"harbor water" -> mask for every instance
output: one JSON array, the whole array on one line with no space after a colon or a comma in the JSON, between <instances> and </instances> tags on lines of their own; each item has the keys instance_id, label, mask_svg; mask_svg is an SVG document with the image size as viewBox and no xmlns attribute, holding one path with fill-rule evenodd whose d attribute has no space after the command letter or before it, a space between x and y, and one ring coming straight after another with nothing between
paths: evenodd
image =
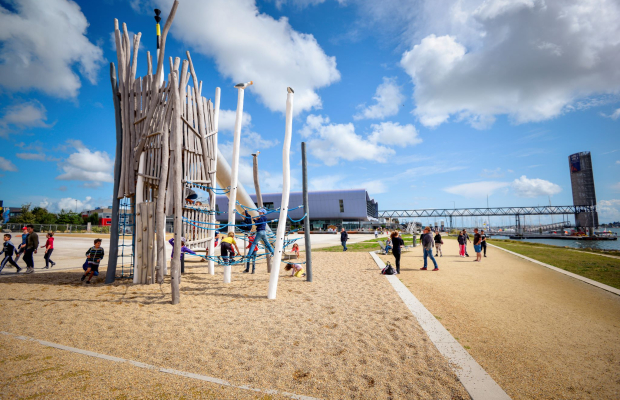
<instances>
[{"instance_id":1,"label":"harbor water","mask_svg":"<svg viewBox=\"0 0 620 400\"><path fill-rule=\"evenodd\" d=\"M561 247L566 246L580 249L587 248L611 250L616 250L620 251L620 240L603 240L599 241L593 240L579 240L557 239L510 239L508 236L494 235L490 239L505 239L552 245ZM616 228L606 229L620 236L620 229ZM601 232L603 229L599 229Z\"/></svg>"}]
</instances>

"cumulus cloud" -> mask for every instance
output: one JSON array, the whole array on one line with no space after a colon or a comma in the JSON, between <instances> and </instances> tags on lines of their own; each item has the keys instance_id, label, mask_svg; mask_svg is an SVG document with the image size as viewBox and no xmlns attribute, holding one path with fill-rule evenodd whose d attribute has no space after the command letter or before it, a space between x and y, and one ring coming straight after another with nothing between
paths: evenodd
<instances>
[{"instance_id":1,"label":"cumulus cloud","mask_svg":"<svg viewBox=\"0 0 620 400\"><path fill-rule=\"evenodd\" d=\"M390 122L381 122L383 123L371 125L372 131L369 140L377 144L386 145L398 145L402 146L415 145L421 143L422 139L418 135L416 128L412 124L402 125L398 123Z\"/></svg>"},{"instance_id":2,"label":"cumulus cloud","mask_svg":"<svg viewBox=\"0 0 620 400\"><path fill-rule=\"evenodd\" d=\"M3 157L0 157L0 170L5 171L15 172L18 171L17 167L9 160Z\"/></svg>"},{"instance_id":3,"label":"cumulus cloud","mask_svg":"<svg viewBox=\"0 0 620 400\"><path fill-rule=\"evenodd\" d=\"M309 183L309 187L313 190L329 190L342 189L341 182L347 178L343 175L337 174L322 176L317 176L310 178Z\"/></svg>"},{"instance_id":4,"label":"cumulus cloud","mask_svg":"<svg viewBox=\"0 0 620 400\"><path fill-rule=\"evenodd\" d=\"M341 75L337 69L335 57L327 56L313 35L299 32L293 29L285 16L277 19L260 12L254 0L186 0L178 9L171 32L176 38L189 45L202 54L214 58L219 73L237 83L253 80L255 84L246 91L246 95L257 95L262 103L271 110L284 112L286 100L286 88L289 86L295 89L295 114L315 108L321 108L321 101L317 90L339 80ZM170 10L171 0L155 0L162 10Z\"/></svg>"},{"instance_id":5,"label":"cumulus cloud","mask_svg":"<svg viewBox=\"0 0 620 400\"><path fill-rule=\"evenodd\" d=\"M524 175L519 178L514 180L511 184L511 186L516 195L520 197L526 197L531 198L541 196L549 196L557 194L561 192L562 188L558 185L546 180L534 178L535 179L529 179Z\"/></svg>"},{"instance_id":6,"label":"cumulus cloud","mask_svg":"<svg viewBox=\"0 0 620 400\"><path fill-rule=\"evenodd\" d=\"M620 199L614 199L610 200L600 200L597 206L597 209L601 218L613 221L620 221Z\"/></svg>"},{"instance_id":7,"label":"cumulus cloud","mask_svg":"<svg viewBox=\"0 0 620 400\"><path fill-rule=\"evenodd\" d=\"M41 90L50 95L65 98L72 98L77 96L81 83L79 76L75 72L76 67L80 74L94 84L100 66L103 61L103 53L101 49L90 42L85 35L89 23L76 2L65 0L16 0L12 3L14 12L0 5L0 86L13 91L36 89Z\"/></svg>"},{"instance_id":8,"label":"cumulus cloud","mask_svg":"<svg viewBox=\"0 0 620 400\"><path fill-rule=\"evenodd\" d=\"M453 194L459 195L464 197L477 198L483 198L487 196L487 195L491 195L498 190L504 188L508 187L510 184L506 182L484 181L480 181L482 182L477 182L462 184L444 188L444 191Z\"/></svg>"},{"instance_id":9,"label":"cumulus cloud","mask_svg":"<svg viewBox=\"0 0 620 400\"><path fill-rule=\"evenodd\" d=\"M357 107L362 109L358 114L354 115L354 120L369 119L383 119L386 117L393 116L397 114L401 105L405 99L405 96L401 93L401 89L396 82L396 78L383 77L383 83L378 86L374 98L375 104L368 106L364 104Z\"/></svg>"},{"instance_id":10,"label":"cumulus cloud","mask_svg":"<svg viewBox=\"0 0 620 400\"><path fill-rule=\"evenodd\" d=\"M498 0L425 0L413 7L403 7L398 20L416 27L416 32L406 29L405 41L411 41L413 46L402 54L401 65L412 78L414 85L415 114L425 126L436 127L452 118L468 121L473 127L482 129L490 126L498 115L508 115L514 123L548 120L565 112L601 105L601 101L595 97L607 94L615 95L620 91L620 75L616 73L620 61L620 4L615 0L571 0L561 1L527 0L512 1ZM387 18L390 11L403 1L393 1L387 10L373 18Z\"/></svg>"},{"instance_id":11,"label":"cumulus cloud","mask_svg":"<svg viewBox=\"0 0 620 400\"><path fill-rule=\"evenodd\" d=\"M221 109L220 111L218 123L218 131L222 132L226 131L233 132L236 119L236 110L225 110ZM242 125L242 129L246 128L251 126L251 115L244 111L242 117L241 121Z\"/></svg>"},{"instance_id":12,"label":"cumulus cloud","mask_svg":"<svg viewBox=\"0 0 620 400\"><path fill-rule=\"evenodd\" d=\"M10 133L30 128L50 128L54 124L47 124L47 112L44 106L39 102L35 100L30 101L12 105L5 108L4 113L0 121L0 137L7 137Z\"/></svg>"},{"instance_id":13,"label":"cumulus cloud","mask_svg":"<svg viewBox=\"0 0 620 400\"><path fill-rule=\"evenodd\" d=\"M370 180L361 182L341 174L333 174L335 175L330 175L314 177L309 180L309 186L311 190L328 190L351 189L363 188L367 190L370 195L374 195L384 193L388 191L387 183L383 180Z\"/></svg>"},{"instance_id":14,"label":"cumulus cloud","mask_svg":"<svg viewBox=\"0 0 620 400\"><path fill-rule=\"evenodd\" d=\"M43 153L16 153L16 156L21 159L28 160L45 161L46 157L47 156Z\"/></svg>"},{"instance_id":15,"label":"cumulus cloud","mask_svg":"<svg viewBox=\"0 0 620 400\"><path fill-rule=\"evenodd\" d=\"M341 159L346 161L369 160L381 162L386 162L388 157L395 153L393 149L387 147L365 138L355 133L355 128L352 123L344 124L331 124L329 118L318 115L308 115L305 126L300 130L300 134L304 137L309 138L308 145L312 154L324 162L328 166L336 165Z\"/></svg>"},{"instance_id":16,"label":"cumulus cloud","mask_svg":"<svg viewBox=\"0 0 620 400\"><path fill-rule=\"evenodd\" d=\"M64 172L55 179L62 180L75 180L97 185L103 182L113 182L112 169L113 171L113 161L106 152L89 150L82 142L75 140L67 141L77 151L71 154L67 159L62 161L59 166Z\"/></svg>"}]
</instances>

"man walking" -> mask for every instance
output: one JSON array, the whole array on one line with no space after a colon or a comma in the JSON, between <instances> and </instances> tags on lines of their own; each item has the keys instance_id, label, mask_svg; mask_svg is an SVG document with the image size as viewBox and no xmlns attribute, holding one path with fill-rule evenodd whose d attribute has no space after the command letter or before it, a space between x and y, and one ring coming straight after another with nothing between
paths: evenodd
<instances>
[{"instance_id":1,"label":"man walking","mask_svg":"<svg viewBox=\"0 0 620 400\"><path fill-rule=\"evenodd\" d=\"M429 231L431 231L430 227L426 227L422 236L422 240L424 260L424 266L420 270L427 270L427 257L430 257L434 264L434 268L433 271L438 271L439 269L436 261L432 254L433 248L433 238Z\"/></svg>"},{"instance_id":2,"label":"man walking","mask_svg":"<svg viewBox=\"0 0 620 400\"><path fill-rule=\"evenodd\" d=\"M258 209L259 216L254 219L256 226L256 234L253 243L247 256L249 260L258 249L258 245L259 241L263 242L266 252L269 252L273 257L274 250L269 242L267 238L266 231L266 224L267 220L265 216L265 209Z\"/></svg>"},{"instance_id":3,"label":"man walking","mask_svg":"<svg viewBox=\"0 0 620 400\"><path fill-rule=\"evenodd\" d=\"M36 254L39 244L38 235L34 231L33 225L29 224L27 227L28 237L27 239L25 252L23 257L27 267L26 273L34 273L34 262L33 255Z\"/></svg>"},{"instance_id":4,"label":"man walking","mask_svg":"<svg viewBox=\"0 0 620 400\"><path fill-rule=\"evenodd\" d=\"M348 239L348 235L344 227L343 227L340 234L341 238L341 243L343 248L343 252L348 250L346 246L346 243Z\"/></svg>"},{"instance_id":5,"label":"man walking","mask_svg":"<svg viewBox=\"0 0 620 400\"><path fill-rule=\"evenodd\" d=\"M486 235L484 230L481 230L481 236L482 240L481 243L482 249L484 253L484 257L486 257L487 246L486 239Z\"/></svg>"},{"instance_id":6,"label":"man walking","mask_svg":"<svg viewBox=\"0 0 620 400\"><path fill-rule=\"evenodd\" d=\"M476 254L476 260L473 261L476 262L480 262L481 260L481 244L482 240L481 236L478 232L478 228L474 228L474 247Z\"/></svg>"}]
</instances>

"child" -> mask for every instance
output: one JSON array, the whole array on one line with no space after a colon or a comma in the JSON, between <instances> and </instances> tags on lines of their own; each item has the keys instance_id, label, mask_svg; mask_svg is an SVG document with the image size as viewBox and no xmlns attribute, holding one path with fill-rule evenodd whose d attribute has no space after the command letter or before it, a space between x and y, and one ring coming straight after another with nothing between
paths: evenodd
<instances>
[{"instance_id":1,"label":"child","mask_svg":"<svg viewBox=\"0 0 620 400\"><path fill-rule=\"evenodd\" d=\"M16 254L15 262L17 262L22 254L24 253L26 246L28 235L27 231L27 227L23 227L22 230L22 236L21 234L22 239L22 243L18 246Z\"/></svg>"},{"instance_id":2,"label":"child","mask_svg":"<svg viewBox=\"0 0 620 400\"><path fill-rule=\"evenodd\" d=\"M297 243L294 243L292 247L291 252L295 254L297 259L298 257L299 259L299 254L300 252L299 247Z\"/></svg>"},{"instance_id":3,"label":"child","mask_svg":"<svg viewBox=\"0 0 620 400\"><path fill-rule=\"evenodd\" d=\"M252 234L252 235L248 237L248 246L245 248L251 248L255 239L255 234ZM251 256L252 264L252 272L250 273L254 274L255 272L256 254L255 254ZM246 269L242 272L245 273L249 273L250 263L249 258L246 264Z\"/></svg>"},{"instance_id":4,"label":"child","mask_svg":"<svg viewBox=\"0 0 620 400\"><path fill-rule=\"evenodd\" d=\"M285 271L292 271L291 277L303 277L306 275L304 270L302 266L299 264L287 264L285 268Z\"/></svg>"},{"instance_id":5,"label":"child","mask_svg":"<svg viewBox=\"0 0 620 400\"><path fill-rule=\"evenodd\" d=\"M53 244L54 240L53 236L53 232L48 232L46 236L47 240L45 245L40 247L42 248L45 247L46 249L44 256L45 262L46 260L46 265L43 269L48 269L49 267L50 262L52 267L56 264L50 258L52 253L54 249L54 245Z\"/></svg>"},{"instance_id":6,"label":"child","mask_svg":"<svg viewBox=\"0 0 620 400\"><path fill-rule=\"evenodd\" d=\"M17 269L18 274L21 270L21 269L12 258L13 254L16 250L11 240L12 235L8 234L4 234L4 243L2 251L0 251L0 255L5 252L5 257L2 261L0 265L0 274L5 266L6 266L7 262L9 263Z\"/></svg>"},{"instance_id":7,"label":"child","mask_svg":"<svg viewBox=\"0 0 620 400\"><path fill-rule=\"evenodd\" d=\"M85 284L90 284L90 281L95 272L99 273L98 272L100 262L104 256L104 250L101 246L102 240L100 239L94 239L94 246L89 249L85 254L87 256L88 266L84 275L82 276L81 281L84 281L88 275L88 278Z\"/></svg>"},{"instance_id":8,"label":"child","mask_svg":"<svg viewBox=\"0 0 620 400\"><path fill-rule=\"evenodd\" d=\"M231 258L234 257L233 246L236 248L237 253L240 254L240 252L235 240L235 232L229 232L226 237L221 242L221 255L224 262L228 263L229 257Z\"/></svg>"},{"instance_id":9,"label":"child","mask_svg":"<svg viewBox=\"0 0 620 400\"><path fill-rule=\"evenodd\" d=\"M181 259L181 273L184 273L184 253L188 253L191 254L196 255L196 253L187 247L185 246L186 242L184 237L181 238L182 243L180 259ZM170 238L169 242L172 246L172 250L171 259L174 257L174 238Z\"/></svg>"}]
</instances>

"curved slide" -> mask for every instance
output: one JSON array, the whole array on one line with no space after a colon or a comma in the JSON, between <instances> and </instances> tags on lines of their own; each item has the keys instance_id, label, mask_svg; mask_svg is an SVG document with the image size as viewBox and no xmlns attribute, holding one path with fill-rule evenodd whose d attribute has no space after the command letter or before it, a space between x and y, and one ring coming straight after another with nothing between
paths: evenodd
<instances>
[{"instance_id":1,"label":"curved slide","mask_svg":"<svg viewBox=\"0 0 620 400\"><path fill-rule=\"evenodd\" d=\"M217 156L217 169L216 176L217 184L223 189L231 186L232 175L230 166L229 165L218 149ZM237 191L237 201L244 206L253 209L257 207L245 189L241 182L238 182ZM248 210L251 216L255 217L259 215L255 210ZM242 214L244 213L244 209L238 205L236 205L236 210ZM227 193L227 197L229 197L229 193Z\"/></svg>"}]
</instances>

